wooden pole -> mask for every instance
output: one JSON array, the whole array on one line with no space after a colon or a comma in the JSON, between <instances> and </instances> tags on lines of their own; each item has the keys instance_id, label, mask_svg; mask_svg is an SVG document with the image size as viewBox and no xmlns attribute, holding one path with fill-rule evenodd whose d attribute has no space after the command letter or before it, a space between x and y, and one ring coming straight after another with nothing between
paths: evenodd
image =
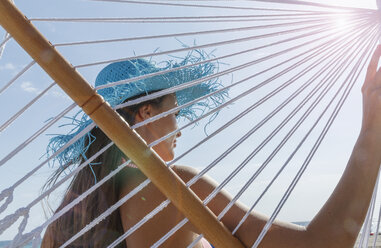
<instances>
[{"instance_id":1,"label":"wooden pole","mask_svg":"<svg viewBox=\"0 0 381 248\"><path fill-rule=\"evenodd\" d=\"M224 225L218 221L216 217L209 209L205 207L197 196L190 190L186 186L178 176L167 168L163 160L152 150L148 148L144 140L133 130L127 124L109 105L63 57L51 44L9 0L0 0L0 23L11 35L50 76L93 120L112 141L131 159L136 163L139 168L172 202L204 235L209 241L217 247L236 248L244 247L240 241L234 237Z\"/></svg>"}]
</instances>

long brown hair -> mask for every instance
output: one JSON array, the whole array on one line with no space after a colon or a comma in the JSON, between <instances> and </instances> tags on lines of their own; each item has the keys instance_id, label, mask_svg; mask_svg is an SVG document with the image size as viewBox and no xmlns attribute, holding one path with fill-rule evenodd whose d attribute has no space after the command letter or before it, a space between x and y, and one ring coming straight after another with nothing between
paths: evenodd
<instances>
[{"instance_id":1,"label":"long brown hair","mask_svg":"<svg viewBox=\"0 0 381 248\"><path fill-rule=\"evenodd\" d=\"M120 199L120 192L125 182L124 180L126 171L122 170L58 219L50 225L47 230L42 243L42 247L58 247L64 243L102 213ZM92 167L88 166L84 168L74 176L65 194L61 204L55 212L59 211L87 190L94 185L95 177L98 181L102 179L117 168L124 156L122 152L114 145L105 152L97 157L92 163ZM124 233L119 209L110 215L72 243L69 247L106 247ZM139 109L143 106L149 104L156 108L160 107L165 96L158 98L118 110L118 112L131 126L136 122L134 118ZM88 159L112 141L98 128L94 128L90 133L95 137L95 141L90 145L85 155ZM63 172L60 168L51 176L43 189L51 188ZM126 247L125 242L121 242L118 247ZM140 97L140 95L133 98Z\"/></svg>"}]
</instances>

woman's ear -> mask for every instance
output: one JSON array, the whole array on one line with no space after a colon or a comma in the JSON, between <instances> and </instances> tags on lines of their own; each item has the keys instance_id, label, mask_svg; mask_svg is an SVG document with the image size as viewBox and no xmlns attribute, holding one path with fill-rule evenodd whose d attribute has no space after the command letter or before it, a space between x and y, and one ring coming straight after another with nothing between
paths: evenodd
<instances>
[{"instance_id":1,"label":"woman's ear","mask_svg":"<svg viewBox=\"0 0 381 248\"><path fill-rule=\"evenodd\" d=\"M153 116L153 108L151 104L146 104L142 106L141 106L137 112L136 115L135 120L136 118L136 122L140 122L149 118Z\"/></svg>"}]
</instances>

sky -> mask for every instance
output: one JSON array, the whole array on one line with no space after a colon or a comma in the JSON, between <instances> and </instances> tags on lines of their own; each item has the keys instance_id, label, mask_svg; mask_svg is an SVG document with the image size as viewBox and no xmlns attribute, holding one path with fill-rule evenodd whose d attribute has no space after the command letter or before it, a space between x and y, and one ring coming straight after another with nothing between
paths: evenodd
<instances>
[{"instance_id":1,"label":"sky","mask_svg":"<svg viewBox=\"0 0 381 248\"><path fill-rule=\"evenodd\" d=\"M298 185L278 217L286 221L308 221L319 211L337 183L345 167L359 131L361 119L361 79L355 86L340 114ZM103 17L188 16L245 14L245 11L233 11L210 9L183 8L105 3L73 0L60 1L44 0L16 0L16 4L28 18L51 17ZM69 42L195 31L233 27L238 28L241 23L163 24L118 24L88 23L33 22L42 33L54 44ZM228 34L217 34L207 36L187 37L128 42L66 47L57 47L67 60L75 66L83 64L143 54L180 48L184 45L203 44L230 38ZM73 102L55 85L47 94L4 131L0 133L0 160L42 126L50 118L69 106ZM277 104L293 90L289 89L277 98L273 98L265 105L260 107L179 161L179 164L189 165L201 170L210 163L256 124ZM38 66L34 66L0 95L1 112L0 125L11 116L53 82ZM62 133L71 127L57 127L68 122L64 119L47 131L0 168L0 191L10 186L42 161L45 156L45 148L51 134ZM250 95L222 110L214 121L204 129L208 119L183 131L183 135L178 141L176 155L181 154L212 132L250 105L274 86L269 86ZM211 177L220 182L263 140L288 112L284 111L270 121L268 125L247 140L208 173ZM302 148L266 195L254 210L270 215L313 144L312 138ZM282 150L274 159L268 167L239 200L250 206L260 194L309 128L305 126L288 142L289 146ZM13 202L0 218L29 203L39 194L42 186L55 168L45 166L17 188ZM32 60L12 39L6 46L0 62L0 88ZM224 188L234 195L255 170L260 166L286 133L282 131L242 172ZM268 55L275 51L269 49L220 61L220 71L250 60ZM265 63L256 67L243 70L221 77L221 82L226 86L266 67ZM252 43L242 43L205 49L208 52L220 56L238 51ZM30 230L45 219L41 204L37 204L32 210L31 218L26 230ZM77 69L90 83L94 82L97 72L105 65L99 65ZM375 1L335 1L337 5L367 8L375 8ZM230 98L236 96L246 89L250 88L255 82L250 81L230 90ZM53 208L58 204L65 189L66 184L50 197ZM0 240L12 239L16 230L15 225L0 236ZM235 37L244 37L255 33L235 33ZM153 57L155 61L168 59L167 55ZM242 6L252 6L250 1L242 1ZM5 31L0 28L0 37L5 36ZM281 45L275 49L284 49L287 45ZM319 131L315 131L311 137L317 137ZM173 56L184 57L184 52ZM185 121L180 121L179 126L185 125ZM256 80L265 80L265 75ZM291 128L294 120L286 127ZM272 59L267 65L277 61ZM327 0L318 2L331 3ZM255 45L264 43L259 41Z\"/></svg>"}]
</instances>

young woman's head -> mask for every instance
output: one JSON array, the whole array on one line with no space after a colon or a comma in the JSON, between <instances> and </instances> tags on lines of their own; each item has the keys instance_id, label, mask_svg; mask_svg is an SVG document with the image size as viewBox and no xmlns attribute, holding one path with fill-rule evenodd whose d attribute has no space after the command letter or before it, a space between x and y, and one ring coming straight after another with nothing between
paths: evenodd
<instances>
[{"instance_id":1,"label":"young woman's head","mask_svg":"<svg viewBox=\"0 0 381 248\"><path fill-rule=\"evenodd\" d=\"M178 129L176 117L178 115L178 111L168 115L155 121L138 128L136 130L141 137L149 144L170 133ZM134 124L141 122L162 113L172 109L178 106L176 97L174 94L170 94L163 97L155 104L145 104L141 106L133 113L127 110L120 110L121 115L128 114L128 112L134 115ZM165 161L171 161L174 157L174 149L176 145L176 139L182 135L180 131L175 134L169 137L163 141L153 147L156 153Z\"/></svg>"},{"instance_id":2,"label":"young woman's head","mask_svg":"<svg viewBox=\"0 0 381 248\"><path fill-rule=\"evenodd\" d=\"M175 94L170 94L133 106L122 108L117 111L129 124L131 126L174 108L178 106ZM141 137L149 144L168 134L178 129L177 122L178 111L177 111L157 120L149 123L138 128L136 130ZM181 136L181 132L179 131L153 147L156 153L165 161L171 161L174 157L174 149L176 145L176 139Z\"/></svg>"}]
</instances>

